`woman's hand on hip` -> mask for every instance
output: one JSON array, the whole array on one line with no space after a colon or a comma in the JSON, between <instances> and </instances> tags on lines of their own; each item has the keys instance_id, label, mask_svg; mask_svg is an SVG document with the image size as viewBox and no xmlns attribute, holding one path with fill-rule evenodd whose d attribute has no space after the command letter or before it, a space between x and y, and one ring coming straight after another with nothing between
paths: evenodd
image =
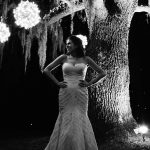
<instances>
[{"instance_id":1,"label":"woman's hand on hip","mask_svg":"<svg viewBox=\"0 0 150 150\"><path fill-rule=\"evenodd\" d=\"M66 88L67 86L67 82L63 81L58 83L59 88Z\"/></svg>"},{"instance_id":2,"label":"woman's hand on hip","mask_svg":"<svg viewBox=\"0 0 150 150\"><path fill-rule=\"evenodd\" d=\"M78 80L80 81L79 86L83 87L87 87L90 86L88 82L84 80Z\"/></svg>"}]
</instances>

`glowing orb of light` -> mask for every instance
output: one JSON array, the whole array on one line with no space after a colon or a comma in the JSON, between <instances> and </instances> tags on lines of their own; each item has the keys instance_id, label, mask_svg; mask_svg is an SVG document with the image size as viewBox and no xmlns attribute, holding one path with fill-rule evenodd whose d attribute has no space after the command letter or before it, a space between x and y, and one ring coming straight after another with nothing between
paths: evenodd
<instances>
[{"instance_id":1,"label":"glowing orb of light","mask_svg":"<svg viewBox=\"0 0 150 150\"><path fill-rule=\"evenodd\" d=\"M149 130L147 126L143 125L138 128L134 129L134 131L136 134L141 133L142 134L146 134L148 131Z\"/></svg>"},{"instance_id":2,"label":"glowing orb of light","mask_svg":"<svg viewBox=\"0 0 150 150\"><path fill-rule=\"evenodd\" d=\"M8 27L7 27L5 23L1 22L0 23L0 42L3 43L7 41L10 36L10 32Z\"/></svg>"},{"instance_id":3,"label":"glowing orb of light","mask_svg":"<svg viewBox=\"0 0 150 150\"><path fill-rule=\"evenodd\" d=\"M15 22L18 26L25 27L23 28L27 29L31 28L36 25L40 22L41 18L39 14L40 14L40 11L37 5L38 4L36 4L33 2L25 1L21 1L16 8L16 9L13 10L14 17L16 21Z\"/></svg>"},{"instance_id":4,"label":"glowing orb of light","mask_svg":"<svg viewBox=\"0 0 150 150\"><path fill-rule=\"evenodd\" d=\"M75 36L79 38L80 38L82 42L83 47L85 48L88 42L87 41L87 37L80 34Z\"/></svg>"}]
</instances>

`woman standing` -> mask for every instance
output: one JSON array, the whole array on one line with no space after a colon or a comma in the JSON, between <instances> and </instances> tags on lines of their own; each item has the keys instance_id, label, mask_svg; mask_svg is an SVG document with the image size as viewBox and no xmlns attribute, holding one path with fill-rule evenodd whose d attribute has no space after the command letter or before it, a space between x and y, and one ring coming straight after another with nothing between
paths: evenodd
<instances>
[{"instance_id":1,"label":"woman standing","mask_svg":"<svg viewBox=\"0 0 150 150\"><path fill-rule=\"evenodd\" d=\"M78 36L73 35L67 38L66 44L67 54L63 54L58 57L45 68L43 73L50 77L60 88L59 93L59 113L54 129L50 138L49 142L44 150L98 150L98 148L93 130L91 123L88 116L88 91L87 87L91 86L97 82L107 74L89 57L84 55L84 49L82 41ZM51 70L58 66L58 65L62 64L62 68L64 81L60 82L51 74ZM90 67L95 70L99 75L94 79L89 82L85 81L86 72L88 67Z\"/></svg>"}]
</instances>

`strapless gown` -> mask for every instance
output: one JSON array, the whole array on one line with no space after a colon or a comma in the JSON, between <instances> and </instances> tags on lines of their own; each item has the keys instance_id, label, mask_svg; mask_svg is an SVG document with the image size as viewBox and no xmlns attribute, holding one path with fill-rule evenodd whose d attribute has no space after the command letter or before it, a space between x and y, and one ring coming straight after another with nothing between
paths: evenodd
<instances>
[{"instance_id":1,"label":"strapless gown","mask_svg":"<svg viewBox=\"0 0 150 150\"><path fill-rule=\"evenodd\" d=\"M83 63L79 63L74 66L74 65L68 62L65 62L62 67L64 81L66 81L68 86L66 87L68 88L60 88L59 93L59 114L49 141L47 145L44 150L98 150L97 142L96 141L92 126L87 113L88 111L88 89L85 87L81 87L77 84L79 84L79 80L84 80L85 78L86 73L87 69L87 65Z\"/></svg>"}]
</instances>

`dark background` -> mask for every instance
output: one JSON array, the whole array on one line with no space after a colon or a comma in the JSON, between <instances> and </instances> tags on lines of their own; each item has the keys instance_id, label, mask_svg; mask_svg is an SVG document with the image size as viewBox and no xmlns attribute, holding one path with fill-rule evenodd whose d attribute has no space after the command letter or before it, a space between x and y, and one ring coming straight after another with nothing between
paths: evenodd
<instances>
[{"instance_id":1,"label":"dark background","mask_svg":"<svg viewBox=\"0 0 150 150\"><path fill-rule=\"evenodd\" d=\"M14 29L12 34L9 40L6 44L4 48L4 53L2 65L2 69L0 71L0 138L4 138L22 136L29 136L38 135L36 136L46 135L50 136L55 124L58 114L58 89L53 82L49 80L46 76L42 75L40 71L37 52L38 48L38 44L36 39L33 40L31 56L31 60L28 64L26 73L24 73L24 56L22 53L22 49L21 45L20 40L16 34L18 29ZM140 13L135 13L131 23L129 38L129 56L130 78L130 97L132 112L134 117L139 123L143 123L150 124L150 119L149 115L150 111L150 107L149 103L150 99L150 82L149 63L150 59L149 55L150 31L150 16L145 12ZM88 35L88 31L87 24L77 17L74 17L74 30L73 34L81 34ZM70 20L69 16L63 19L62 24L63 29L64 33L64 42L66 37L70 35ZM53 72L60 81L62 78L61 66L54 70ZM49 50L47 56L46 67L52 60L51 53ZM51 39L48 39L47 49L51 49Z\"/></svg>"}]
</instances>

